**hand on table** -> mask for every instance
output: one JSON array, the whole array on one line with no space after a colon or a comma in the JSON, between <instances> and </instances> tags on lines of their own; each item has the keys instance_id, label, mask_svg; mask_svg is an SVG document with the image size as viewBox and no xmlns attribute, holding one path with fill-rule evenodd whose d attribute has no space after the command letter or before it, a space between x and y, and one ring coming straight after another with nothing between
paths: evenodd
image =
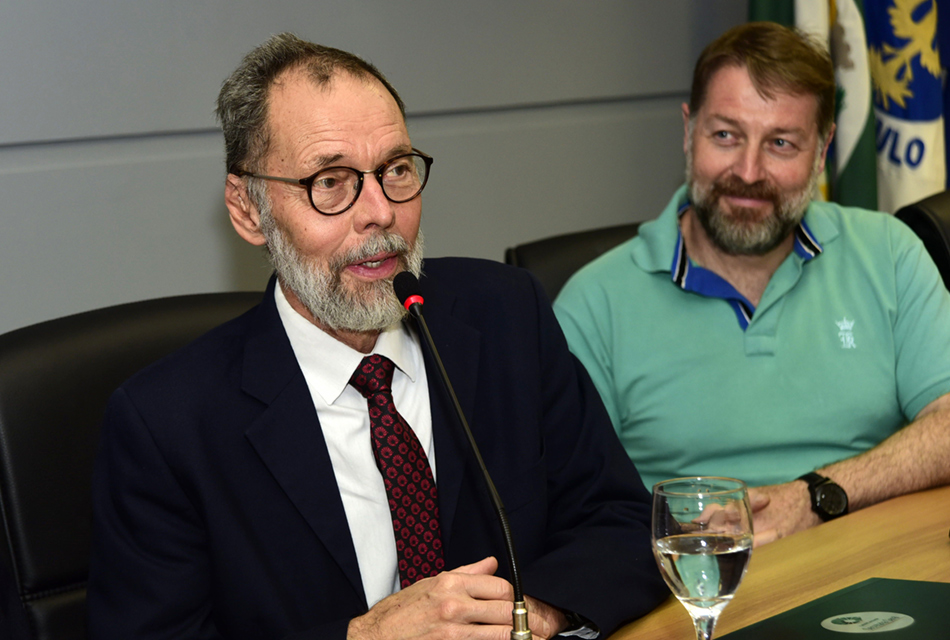
<instances>
[{"instance_id":1,"label":"hand on table","mask_svg":"<svg viewBox=\"0 0 950 640\"><path fill-rule=\"evenodd\" d=\"M818 515L812 510L810 495L807 485L799 480L788 483L750 488L749 493L755 534L754 539L754 546L758 547L801 530L807 529L822 522Z\"/></svg>"},{"instance_id":2,"label":"hand on table","mask_svg":"<svg viewBox=\"0 0 950 640\"><path fill-rule=\"evenodd\" d=\"M348 629L347 640L430 639L434 640L457 637L491 640L509 640L511 631L513 587L507 581L493 575L499 566L495 557L488 557L476 563L460 567L420 581L380 601L365 614L351 621ZM560 610L526 596L529 613L529 626L534 636L542 639L551 638L566 626L566 618Z\"/></svg>"},{"instance_id":3,"label":"hand on table","mask_svg":"<svg viewBox=\"0 0 950 640\"><path fill-rule=\"evenodd\" d=\"M683 532L687 533L695 531L727 533L741 532L743 519L742 515L735 506L725 506L718 504L712 504L704 509L700 515L689 523L681 523Z\"/></svg>"}]
</instances>

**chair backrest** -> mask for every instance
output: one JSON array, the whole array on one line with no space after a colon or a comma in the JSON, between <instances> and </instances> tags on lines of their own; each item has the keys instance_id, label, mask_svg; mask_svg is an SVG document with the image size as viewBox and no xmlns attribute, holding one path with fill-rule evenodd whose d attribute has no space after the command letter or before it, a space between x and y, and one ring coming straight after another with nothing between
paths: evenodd
<instances>
[{"instance_id":1,"label":"chair backrest","mask_svg":"<svg viewBox=\"0 0 950 640\"><path fill-rule=\"evenodd\" d=\"M505 255L505 263L528 269L538 278L549 298L553 301L567 280L581 267L621 243L636 235L640 222L608 227L555 236L515 246L507 249Z\"/></svg>"},{"instance_id":2,"label":"chair backrest","mask_svg":"<svg viewBox=\"0 0 950 640\"><path fill-rule=\"evenodd\" d=\"M108 397L127 378L150 363L179 348L211 328L244 312L262 299L262 293L241 292L181 296L131 303L82 313L29 326L0 336L0 516L0 563L6 564L14 578L36 640L69 640L86 638L86 586L91 533L91 478L101 420Z\"/></svg>"},{"instance_id":3,"label":"chair backrest","mask_svg":"<svg viewBox=\"0 0 950 640\"><path fill-rule=\"evenodd\" d=\"M950 289L950 191L945 191L906 206L897 211L896 216L907 224L921 239L936 264L946 286Z\"/></svg>"}]
</instances>

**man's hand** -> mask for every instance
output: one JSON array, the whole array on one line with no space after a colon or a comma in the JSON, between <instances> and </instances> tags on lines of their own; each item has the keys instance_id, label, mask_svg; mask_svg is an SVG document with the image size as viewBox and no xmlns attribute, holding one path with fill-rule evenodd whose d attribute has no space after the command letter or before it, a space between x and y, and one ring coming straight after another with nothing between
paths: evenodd
<instances>
[{"instance_id":1,"label":"man's hand","mask_svg":"<svg viewBox=\"0 0 950 640\"><path fill-rule=\"evenodd\" d=\"M859 455L816 469L820 474L831 478L847 492L851 512L903 494L950 483L950 392L927 404L916 416L914 421L901 429L877 446ZM798 531L820 524L822 520L812 511L809 489L804 481L793 482L750 489L755 532L755 545L759 546Z\"/></svg>"},{"instance_id":2,"label":"man's hand","mask_svg":"<svg viewBox=\"0 0 950 640\"><path fill-rule=\"evenodd\" d=\"M567 628L568 624L565 614L560 610L544 602L525 595L529 616L529 626L533 637L542 638L551 638L561 631Z\"/></svg>"},{"instance_id":3,"label":"man's hand","mask_svg":"<svg viewBox=\"0 0 950 640\"><path fill-rule=\"evenodd\" d=\"M710 533L743 533L743 516L735 506L725 506L718 504L713 504L706 507L697 518L693 519L690 523L680 523L684 533L699 531Z\"/></svg>"},{"instance_id":4,"label":"man's hand","mask_svg":"<svg viewBox=\"0 0 950 640\"><path fill-rule=\"evenodd\" d=\"M380 601L365 614L350 621L347 640L430 639L472 638L488 640L509 640L511 631L513 588L507 581L493 575L499 566L495 557L488 557L476 563L460 567L420 581ZM544 603L528 598L529 625L535 637L545 639L555 635L566 626L566 619L560 611Z\"/></svg>"},{"instance_id":5,"label":"man's hand","mask_svg":"<svg viewBox=\"0 0 950 640\"><path fill-rule=\"evenodd\" d=\"M754 546L758 547L801 530L807 529L822 522L818 515L811 509L811 499L806 482L796 480L788 483L753 488L749 489L751 507L753 512Z\"/></svg>"}]
</instances>

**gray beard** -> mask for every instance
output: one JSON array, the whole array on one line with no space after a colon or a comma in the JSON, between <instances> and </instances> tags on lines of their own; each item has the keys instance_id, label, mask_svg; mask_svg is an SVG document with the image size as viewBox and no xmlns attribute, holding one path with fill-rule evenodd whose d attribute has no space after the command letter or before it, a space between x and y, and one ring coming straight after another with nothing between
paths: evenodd
<instances>
[{"instance_id":1,"label":"gray beard","mask_svg":"<svg viewBox=\"0 0 950 640\"><path fill-rule=\"evenodd\" d=\"M812 171L808 181L802 189L784 197L773 184L762 182L747 184L735 175L720 179L705 187L698 187L693 180L692 132L686 156L686 175L688 195L693 209L708 238L719 250L729 255L765 255L781 244L803 219L809 204L814 198L820 173L821 152L823 145L819 145ZM763 220L754 221L755 212L739 208L727 214L719 204L721 197L726 194L769 199L773 203L773 213Z\"/></svg>"},{"instance_id":2,"label":"gray beard","mask_svg":"<svg viewBox=\"0 0 950 640\"><path fill-rule=\"evenodd\" d=\"M393 292L391 278L369 282L351 282L349 286L343 283L342 274L347 265L365 260L382 252L398 252L401 269L410 271L417 277L421 277L424 239L421 228L412 247L403 237L382 230L369 237L363 244L333 259L326 265L321 265L319 259L311 259L302 255L279 226L269 211L260 210L260 228L266 239L270 258L281 283L293 292L317 322L335 331L362 332L381 331L401 321L408 314Z\"/></svg>"}]
</instances>

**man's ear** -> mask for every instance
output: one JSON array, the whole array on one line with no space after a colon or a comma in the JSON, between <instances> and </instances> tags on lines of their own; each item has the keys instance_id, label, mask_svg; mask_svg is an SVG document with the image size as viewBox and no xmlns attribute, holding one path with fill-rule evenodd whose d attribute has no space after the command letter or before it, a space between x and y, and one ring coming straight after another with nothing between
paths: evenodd
<instances>
[{"instance_id":1,"label":"man's ear","mask_svg":"<svg viewBox=\"0 0 950 640\"><path fill-rule=\"evenodd\" d=\"M688 153L689 143L690 145L689 134L689 123L690 113L688 104L684 102L681 106L684 126L684 137L683 150L684 154Z\"/></svg>"},{"instance_id":2,"label":"man's ear","mask_svg":"<svg viewBox=\"0 0 950 640\"><path fill-rule=\"evenodd\" d=\"M260 230L260 219L258 209L253 203L247 192L245 180L234 174L229 173L226 178L225 195L225 203L228 209L230 219L237 233L247 242L256 246L261 246L266 243L266 239Z\"/></svg>"},{"instance_id":3,"label":"man's ear","mask_svg":"<svg viewBox=\"0 0 950 640\"><path fill-rule=\"evenodd\" d=\"M836 125L832 124L826 139L824 142L824 146L821 152L821 157L819 171L824 171L828 152L836 129Z\"/></svg>"}]
</instances>

